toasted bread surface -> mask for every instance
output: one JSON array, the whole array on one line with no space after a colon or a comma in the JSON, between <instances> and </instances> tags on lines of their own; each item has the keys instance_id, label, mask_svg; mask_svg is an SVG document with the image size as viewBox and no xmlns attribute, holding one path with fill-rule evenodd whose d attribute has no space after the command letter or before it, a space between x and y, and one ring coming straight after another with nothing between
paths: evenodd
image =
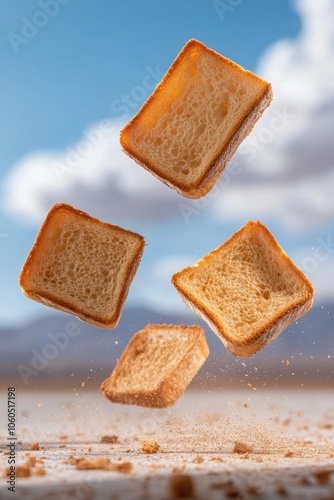
<instances>
[{"instance_id":1,"label":"toasted bread surface","mask_svg":"<svg viewBox=\"0 0 334 500\"><path fill-rule=\"evenodd\" d=\"M102 328L114 328L119 320L129 287L139 264L145 244L144 239L141 235L101 221L65 203L59 203L52 207L39 231L35 242L25 262L19 278L19 283L26 296L44 304L75 315L82 320Z\"/></svg>"},{"instance_id":2,"label":"toasted bread surface","mask_svg":"<svg viewBox=\"0 0 334 500\"><path fill-rule=\"evenodd\" d=\"M156 325L150 324L135 334L128 344L110 377L102 383L101 389L106 398L113 402L161 408L173 405L183 392L204 362L209 353L203 329L198 326L170 325Z\"/></svg>"},{"instance_id":3,"label":"toasted bread surface","mask_svg":"<svg viewBox=\"0 0 334 500\"><path fill-rule=\"evenodd\" d=\"M308 310L312 304L314 292L312 285L303 273L295 265L279 245L267 228L259 222L250 221L223 244L205 256L192 267L188 267L175 274L171 280L183 300L200 316L205 320L233 354L244 357L252 355L280 334L285 328Z\"/></svg>"},{"instance_id":4,"label":"toasted bread surface","mask_svg":"<svg viewBox=\"0 0 334 500\"><path fill-rule=\"evenodd\" d=\"M213 186L242 140L248 135L252 128L272 99L271 85L196 40L190 40L181 51L160 83L135 116L122 130L120 140L124 151L137 162L165 183L187 197L197 198L206 194Z\"/></svg>"}]
</instances>

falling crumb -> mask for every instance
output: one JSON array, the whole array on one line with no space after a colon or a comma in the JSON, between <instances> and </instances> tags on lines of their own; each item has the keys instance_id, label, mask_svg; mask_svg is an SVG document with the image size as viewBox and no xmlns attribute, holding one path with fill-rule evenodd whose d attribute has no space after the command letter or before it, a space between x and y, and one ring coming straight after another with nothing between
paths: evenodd
<instances>
[{"instance_id":1,"label":"falling crumb","mask_svg":"<svg viewBox=\"0 0 334 500\"><path fill-rule=\"evenodd\" d=\"M42 403L38 403L37 407L39 408L43 407L43 404Z\"/></svg>"},{"instance_id":2,"label":"falling crumb","mask_svg":"<svg viewBox=\"0 0 334 500\"><path fill-rule=\"evenodd\" d=\"M120 443L119 442L119 439L117 435L105 435L101 437L101 443L116 444Z\"/></svg>"},{"instance_id":3,"label":"falling crumb","mask_svg":"<svg viewBox=\"0 0 334 500\"><path fill-rule=\"evenodd\" d=\"M200 455L198 455L191 461L194 463L200 464L204 462L204 458Z\"/></svg>"},{"instance_id":4,"label":"falling crumb","mask_svg":"<svg viewBox=\"0 0 334 500\"><path fill-rule=\"evenodd\" d=\"M81 387L84 387L85 386L85 382L84 381L81 383Z\"/></svg>"},{"instance_id":5,"label":"falling crumb","mask_svg":"<svg viewBox=\"0 0 334 500\"><path fill-rule=\"evenodd\" d=\"M243 407L244 405L244 408L249 408L249 405L246 403L244 403Z\"/></svg>"},{"instance_id":6,"label":"falling crumb","mask_svg":"<svg viewBox=\"0 0 334 500\"><path fill-rule=\"evenodd\" d=\"M35 442L31 445L30 450L32 451L36 451L40 450L40 447L38 442Z\"/></svg>"},{"instance_id":7,"label":"falling crumb","mask_svg":"<svg viewBox=\"0 0 334 500\"><path fill-rule=\"evenodd\" d=\"M153 441L142 441L141 444L141 448L140 448L143 453L149 454L153 454L158 452L160 448L160 446L157 442L152 440Z\"/></svg>"},{"instance_id":8,"label":"falling crumb","mask_svg":"<svg viewBox=\"0 0 334 500\"><path fill-rule=\"evenodd\" d=\"M174 499L185 498L194 498L194 489L193 482L191 476L184 474L175 474L171 476L169 483L169 491L170 497Z\"/></svg>"},{"instance_id":9,"label":"falling crumb","mask_svg":"<svg viewBox=\"0 0 334 500\"><path fill-rule=\"evenodd\" d=\"M289 366L290 363L289 360L286 360L285 362L286 366Z\"/></svg>"},{"instance_id":10,"label":"falling crumb","mask_svg":"<svg viewBox=\"0 0 334 500\"><path fill-rule=\"evenodd\" d=\"M233 453L241 454L250 453L253 451L252 447L245 443L238 441L236 441L234 445Z\"/></svg>"}]
</instances>

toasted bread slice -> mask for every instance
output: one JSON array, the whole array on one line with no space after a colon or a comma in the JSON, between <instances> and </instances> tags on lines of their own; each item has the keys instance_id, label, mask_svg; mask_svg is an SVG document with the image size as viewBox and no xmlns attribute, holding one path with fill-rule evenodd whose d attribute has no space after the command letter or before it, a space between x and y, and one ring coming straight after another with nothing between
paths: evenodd
<instances>
[{"instance_id":1,"label":"toasted bread slice","mask_svg":"<svg viewBox=\"0 0 334 500\"><path fill-rule=\"evenodd\" d=\"M122 130L120 140L123 151L162 181L188 198L198 198L204 195L213 187L242 140L246 137L271 101L272 93L270 84L210 49L197 40L190 40L181 51L160 83L135 116Z\"/></svg>"},{"instance_id":2,"label":"toasted bread slice","mask_svg":"<svg viewBox=\"0 0 334 500\"><path fill-rule=\"evenodd\" d=\"M138 405L142 406L160 408L173 405L183 392L203 364L209 353L203 329L198 326L168 325L156 325L150 324L133 336L118 362L111 376L102 383L101 389L105 397L111 401L117 403Z\"/></svg>"},{"instance_id":3,"label":"toasted bread slice","mask_svg":"<svg viewBox=\"0 0 334 500\"><path fill-rule=\"evenodd\" d=\"M110 329L115 327L118 323L129 288L142 256L145 243L141 235L101 221L64 203L59 203L52 207L40 229L35 242L22 269L19 280L23 293L28 297L44 304L75 315L81 320L101 328Z\"/></svg>"},{"instance_id":4,"label":"toasted bread slice","mask_svg":"<svg viewBox=\"0 0 334 500\"><path fill-rule=\"evenodd\" d=\"M294 264L282 249L267 228L259 222L250 221L223 244L205 256L192 267L188 267L177 273L172 278L173 284L184 301L201 317L205 320L226 346L234 355L244 357L251 356L280 334L285 328L311 308L314 292L312 285L304 275Z\"/></svg>"}]
</instances>

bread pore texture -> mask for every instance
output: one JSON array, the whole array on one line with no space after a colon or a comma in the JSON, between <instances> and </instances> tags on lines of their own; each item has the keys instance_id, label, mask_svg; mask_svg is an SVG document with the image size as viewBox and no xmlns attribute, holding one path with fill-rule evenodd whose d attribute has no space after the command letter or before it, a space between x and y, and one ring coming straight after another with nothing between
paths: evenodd
<instances>
[{"instance_id":1,"label":"bread pore texture","mask_svg":"<svg viewBox=\"0 0 334 500\"><path fill-rule=\"evenodd\" d=\"M219 247L206 255L192 267L188 267L175 274L172 278L172 282L183 300L203 319L208 323L232 354L242 357L252 356L280 334L284 329L309 310L312 304L314 292L312 285L303 273L295 265L279 245L268 229L258 221L250 221Z\"/></svg>"},{"instance_id":2,"label":"bread pore texture","mask_svg":"<svg viewBox=\"0 0 334 500\"><path fill-rule=\"evenodd\" d=\"M26 296L53 308L73 314L81 320L101 328L110 329L117 325L132 280L138 267L145 245L144 238L140 235L116 226L101 221L65 203L59 203L52 207L39 231L35 242L25 262L19 278L19 283Z\"/></svg>"},{"instance_id":3,"label":"bread pore texture","mask_svg":"<svg viewBox=\"0 0 334 500\"><path fill-rule=\"evenodd\" d=\"M123 353L110 377L102 383L101 389L105 397L115 403L129 404L155 408L161 408L173 405L181 395L203 364L209 354L209 350L203 329L198 326L170 325L159 325L149 324L133 336Z\"/></svg>"},{"instance_id":4,"label":"bread pore texture","mask_svg":"<svg viewBox=\"0 0 334 500\"><path fill-rule=\"evenodd\" d=\"M272 90L270 84L209 48L199 41L192 39L183 48L160 83L138 112L122 130L120 140L122 148L128 155L167 185L189 198L198 198L204 195L212 188L241 142L249 133L272 99Z\"/></svg>"}]
</instances>

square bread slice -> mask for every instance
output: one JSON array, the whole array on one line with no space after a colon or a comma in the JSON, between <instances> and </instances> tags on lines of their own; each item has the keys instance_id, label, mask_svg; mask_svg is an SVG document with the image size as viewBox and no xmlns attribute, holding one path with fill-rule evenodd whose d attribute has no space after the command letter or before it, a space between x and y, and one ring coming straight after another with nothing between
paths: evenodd
<instances>
[{"instance_id":1,"label":"square bread slice","mask_svg":"<svg viewBox=\"0 0 334 500\"><path fill-rule=\"evenodd\" d=\"M129 404L155 408L161 408L173 405L181 395L203 364L209 354L209 350L203 329L198 326L170 325L159 325L149 324L133 336L123 353L110 377L102 383L101 389L105 397L115 403Z\"/></svg>"},{"instance_id":2,"label":"square bread slice","mask_svg":"<svg viewBox=\"0 0 334 500\"><path fill-rule=\"evenodd\" d=\"M223 244L205 256L192 267L188 267L172 276L172 283L186 304L208 323L232 354L243 357L251 356L280 334L284 329L309 310L312 304L314 292L312 285L305 276L295 265L279 245L267 228L259 222L250 221Z\"/></svg>"},{"instance_id":3,"label":"square bread slice","mask_svg":"<svg viewBox=\"0 0 334 500\"><path fill-rule=\"evenodd\" d=\"M170 187L189 198L198 198L204 195L212 188L241 142L249 133L272 99L271 85L193 38L183 48L160 83L138 112L122 130L120 140L124 152Z\"/></svg>"},{"instance_id":4,"label":"square bread slice","mask_svg":"<svg viewBox=\"0 0 334 500\"><path fill-rule=\"evenodd\" d=\"M145 245L144 239L141 235L101 221L65 203L59 203L52 207L39 231L35 242L25 262L19 278L19 283L26 296L53 308L73 314L81 320L101 328L110 329L117 326L130 285L138 267Z\"/></svg>"}]
</instances>

